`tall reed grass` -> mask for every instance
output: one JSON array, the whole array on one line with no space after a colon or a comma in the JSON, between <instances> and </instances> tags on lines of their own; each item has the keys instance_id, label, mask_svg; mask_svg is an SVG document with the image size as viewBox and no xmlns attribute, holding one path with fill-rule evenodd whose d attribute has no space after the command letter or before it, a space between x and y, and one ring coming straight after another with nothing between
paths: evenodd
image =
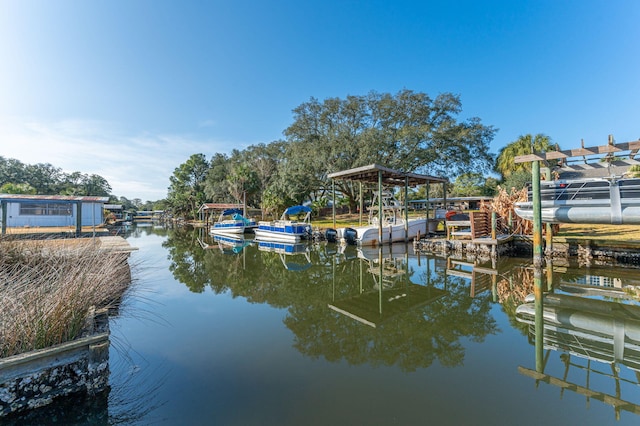
<instances>
[{"instance_id":1,"label":"tall reed grass","mask_svg":"<svg viewBox=\"0 0 640 426\"><path fill-rule=\"evenodd\" d=\"M97 308L117 307L131 283L131 273L126 254L104 251L91 244L68 240L50 241L5 241L0 241L0 358L47 347L81 337L83 333L92 328L93 310Z\"/></svg>"}]
</instances>

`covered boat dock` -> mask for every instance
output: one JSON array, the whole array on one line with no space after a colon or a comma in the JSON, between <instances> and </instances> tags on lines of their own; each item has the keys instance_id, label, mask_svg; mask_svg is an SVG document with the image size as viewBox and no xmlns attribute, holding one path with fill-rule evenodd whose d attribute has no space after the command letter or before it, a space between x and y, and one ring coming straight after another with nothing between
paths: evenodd
<instances>
[{"instance_id":1,"label":"covered boat dock","mask_svg":"<svg viewBox=\"0 0 640 426\"><path fill-rule=\"evenodd\" d=\"M336 201L336 195L335 180L341 180L359 182L360 217L359 218L360 225L362 225L362 216L364 209L363 188L363 184L377 185L378 192L382 193L384 186L391 187L404 187L404 206L405 236L408 236L408 203L407 196L409 187L415 187L422 184L442 183L443 187L443 194L446 194L447 178L433 176L414 173L410 173L392 169L376 164L369 165L332 173L327 176L332 180L333 204L333 227L336 228L336 213L335 209ZM382 244L383 223L379 220L378 227L378 242ZM383 208L381 199L379 197L378 212L378 218L383 216ZM429 188L427 185L427 198L429 198ZM426 214L427 219L430 212L428 208Z\"/></svg>"}]
</instances>

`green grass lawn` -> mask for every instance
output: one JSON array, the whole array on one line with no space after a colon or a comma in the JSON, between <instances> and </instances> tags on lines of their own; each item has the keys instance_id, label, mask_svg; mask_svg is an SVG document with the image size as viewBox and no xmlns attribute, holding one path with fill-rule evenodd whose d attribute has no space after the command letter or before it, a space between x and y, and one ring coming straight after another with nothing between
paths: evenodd
<instances>
[{"instance_id":1,"label":"green grass lawn","mask_svg":"<svg viewBox=\"0 0 640 426\"><path fill-rule=\"evenodd\" d=\"M572 239L599 240L624 241L640 241L640 225L598 225L592 224L588 225L576 224L561 224L559 233L556 236Z\"/></svg>"}]
</instances>

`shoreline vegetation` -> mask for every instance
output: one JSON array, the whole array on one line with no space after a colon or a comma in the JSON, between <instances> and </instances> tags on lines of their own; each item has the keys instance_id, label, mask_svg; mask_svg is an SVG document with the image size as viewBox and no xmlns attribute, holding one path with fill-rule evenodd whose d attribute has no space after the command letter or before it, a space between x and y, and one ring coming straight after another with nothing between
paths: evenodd
<instances>
[{"instance_id":1,"label":"shoreline vegetation","mask_svg":"<svg viewBox=\"0 0 640 426\"><path fill-rule=\"evenodd\" d=\"M0 358L45 348L82 337L91 329L95 310L118 308L125 292L131 287L131 271L128 261L128 253L102 250L98 240L87 239L70 239L22 240L6 239L0 240L0 335Z\"/></svg>"}]
</instances>

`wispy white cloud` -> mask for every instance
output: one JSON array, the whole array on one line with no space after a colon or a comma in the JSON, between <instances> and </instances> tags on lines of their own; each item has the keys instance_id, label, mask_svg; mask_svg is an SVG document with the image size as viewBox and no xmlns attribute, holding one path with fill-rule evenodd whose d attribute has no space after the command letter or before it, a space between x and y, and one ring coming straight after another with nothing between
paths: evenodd
<instances>
[{"instance_id":1,"label":"wispy white cloud","mask_svg":"<svg viewBox=\"0 0 640 426\"><path fill-rule=\"evenodd\" d=\"M207 120L203 120L197 125L202 128L212 127L216 125L216 121L215 121L211 119L205 119Z\"/></svg>"},{"instance_id":2,"label":"wispy white cloud","mask_svg":"<svg viewBox=\"0 0 640 426\"><path fill-rule=\"evenodd\" d=\"M165 198L169 180L175 168L188 159L191 154L202 153L208 157L217 152L228 152L230 144L220 141L196 139L189 136L154 134L141 132L137 134L129 134L114 123L98 121L73 119L54 122L36 121L14 117L0 119L0 154L6 158L15 158L26 164L49 163L68 172L78 171L89 174L97 174L107 179L116 195L147 200L153 200Z\"/></svg>"}]
</instances>

